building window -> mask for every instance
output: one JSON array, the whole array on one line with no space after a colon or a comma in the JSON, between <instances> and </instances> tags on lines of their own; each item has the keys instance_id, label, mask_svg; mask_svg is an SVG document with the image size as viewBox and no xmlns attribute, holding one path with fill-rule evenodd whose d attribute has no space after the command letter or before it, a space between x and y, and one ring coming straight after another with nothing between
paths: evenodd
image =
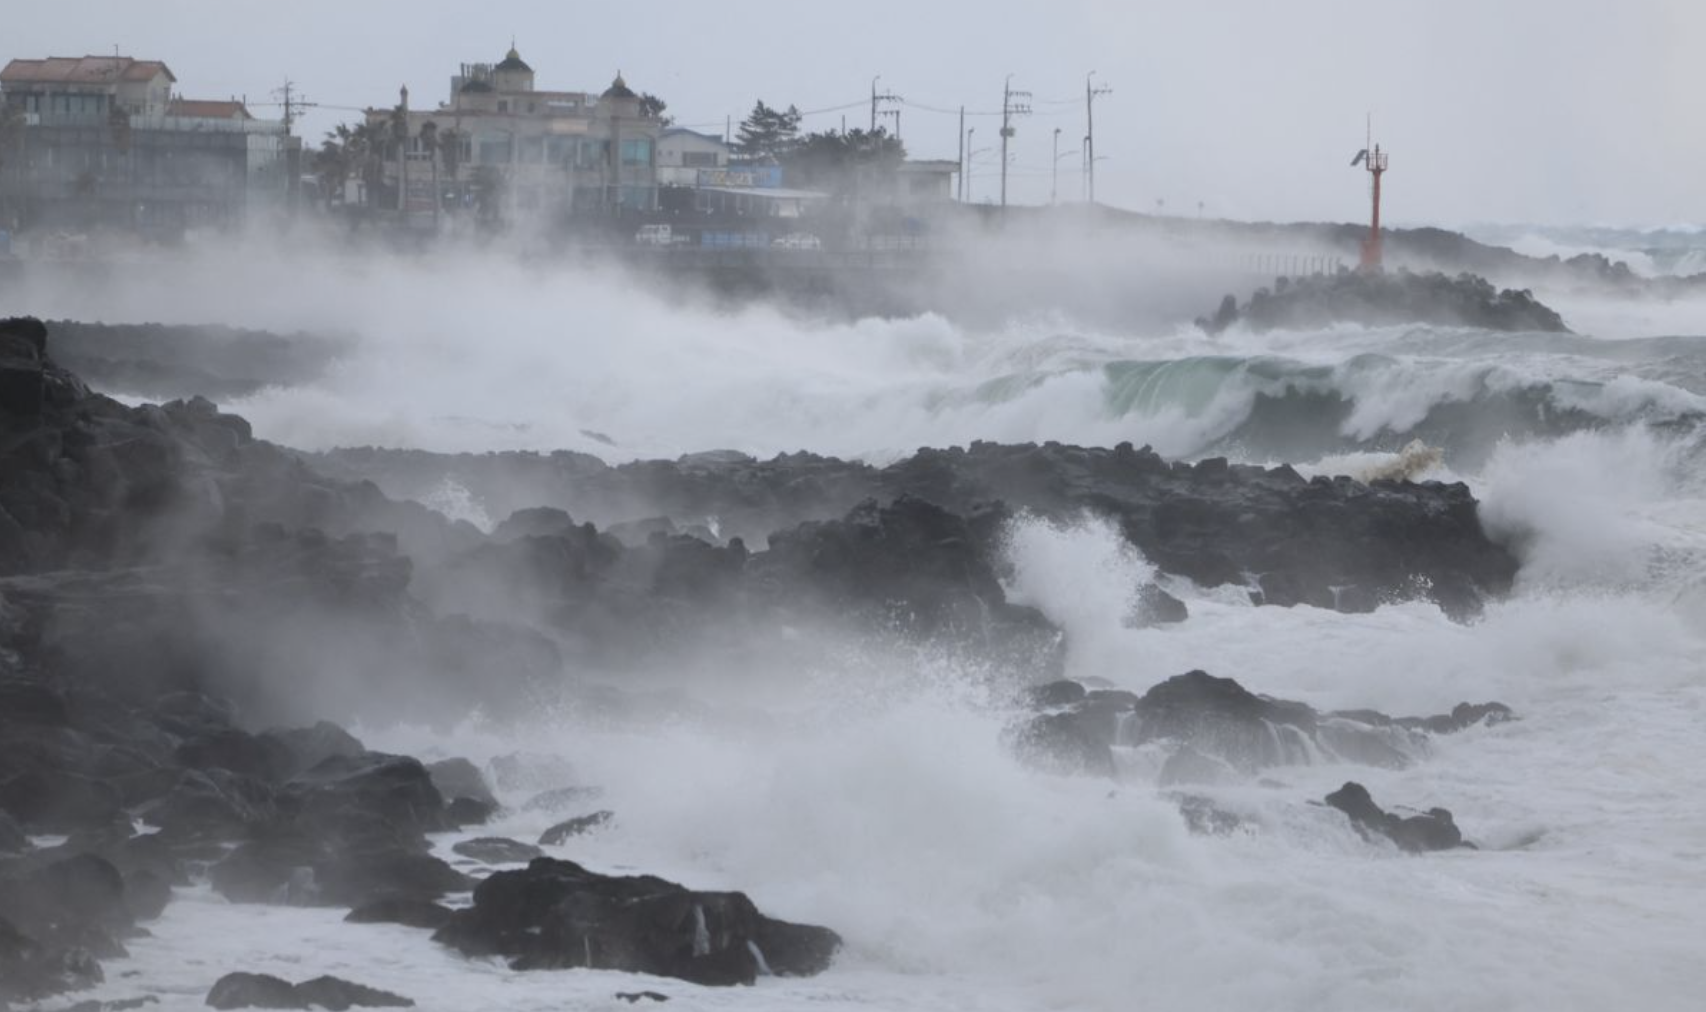
<instances>
[{"instance_id":1,"label":"building window","mask_svg":"<svg viewBox=\"0 0 1706 1012\"><path fill-rule=\"evenodd\" d=\"M621 157L623 166L649 166L651 162L651 154L652 142L648 139L634 139L621 141Z\"/></svg>"},{"instance_id":2,"label":"building window","mask_svg":"<svg viewBox=\"0 0 1706 1012\"><path fill-rule=\"evenodd\" d=\"M716 168L719 163L718 154L713 151L684 151L681 156L682 167L707 168Z\"/></svg>"},{"instance_id":3,"label":"building window","mask_svg":"<svg viewBox=\"0 0 1706 1012\"><path fill-rule=\"evenodd\" d=\"M575 139L564 137L549 137L545 139L546 149L546 162L555 165L566 165L573 162L575 155Z\"/></svg>"},{"instance_id":4,"label":"building window","mask_svg":"<svg viewBox=\"0 0 1706 1012\"><path fill-rule=\"evenodd\" d=\"M478 162L485 164L508 164L511 160L511 139L503 136L494 137L490 136L482 136L478 143Z\"/></svg>"}]
</instances>

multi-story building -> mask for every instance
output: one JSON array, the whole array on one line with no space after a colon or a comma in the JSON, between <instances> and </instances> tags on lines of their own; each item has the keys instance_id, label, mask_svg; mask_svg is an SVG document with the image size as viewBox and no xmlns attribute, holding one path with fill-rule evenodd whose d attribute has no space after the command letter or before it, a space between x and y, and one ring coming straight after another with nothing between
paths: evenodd
<instances>
[{"instance_id":1,"label":"multi-story building","mask_svg":"<svg viewBox=\"0 0 1706 1012\"><path fill-rule=\"evenodd\" d=\"M430 111L408 108L405 88L401 110L408 137L406 159L388 156L382 173L386 191L415 215L479 199L505 220L571 214L651 211L657 205L657 142L663 126L620 75L601 93L538 90L534 72L513 46L499 64L465 63L451 80L449 99ZM383 133L397 129L397 110L371 109L367 114L368 127Z\"/></svg>"},{"instance_id":2,"label":"multi-story building","mask_svg":"<svg viewBox=\"0 0 1706 1012\"><path fill-rule=\"evenodd\" d=\"M187 101L173 95L176 78L163 62L116 56L90 56L79 58L14 59L0 71L0 224L21 228L128 228L155 235L180 233L189 227L237 225L259 208L282 207L288 193L295 144L281 122L258 120L239 101Z\"/></svg>"}]
</instances>

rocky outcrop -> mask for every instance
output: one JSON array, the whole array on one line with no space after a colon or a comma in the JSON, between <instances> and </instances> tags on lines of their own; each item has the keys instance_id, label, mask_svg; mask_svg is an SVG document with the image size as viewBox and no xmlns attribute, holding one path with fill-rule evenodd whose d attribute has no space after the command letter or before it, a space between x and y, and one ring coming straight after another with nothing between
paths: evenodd
<instances>
[{"instance_id":1,"label":"rocky outcrop","mask_svg":"<svg viewBox=\"0 0 1706 1012\"><path fill-rule=\"evenodd\" d=\"M434 938L470 956L505 956L516 970L599 968L675 977L706 985L752 984L760 974L805 975L825 970L841 942L837 934L825 928L788 923L763 916L743 893L694 891L652 876L603 876L566 861L538 858L523 870L497 872L474 889L474 906L457 912Z\"/></svg>"},{"instance_id":2,"label":"rocky outcrop","mask_svg":"<svg viewBox=\"0 0 1706 1012\"><path fill-rule=\"evenodd\" d=\"M1162 681L1141 696L1120 690L1087 690L1076 682L1059 682L1032 689L1029 702L1043 712L1023 720L1011 733L1012 743L1031 762L1061 771L1114 775L1114 748L1160 750L1157 785L1168 788L1246 780L1268 769L1321 762L1342 762L1401 769L1427 754L1430 736L1513 719L1510 709L1499 703L1461 704L1449 715L1420 718L1394 718L1369 710L1321 712L1305 705L1251 693L1234 680L1194 671Z\"/></svg>"},{"instance_id":3,"label":"rocky outcrop","mask_svg":"<svg viewBox=\"0 0 1706 1012\"><path fill-rule=\"evenodd\" d=\"M1404 851L1414 853L1474 847L1465 841L1449 810L1437 807L1417 815L1403 817L1383 810L1375 803L1366 788L1356 782L1348 782L1324 798L1328 806L1344 813L1364 837L1381 837L1389 840Z\"/></svg>"},{"instance_id":4,"label":"rocky outcrop","mask_svg":"<svg viewBox=\"0 0 1706 1012\"><path fill-rule=\"evenodd\" d=\"M454 479L490 508L515 503L518 487L550 510L532 510L500 525L496 543L462 555L443 571L422 574L426 597L457 581L538 570L568 584L548 587L554 594L623 569L650 574L658 564L625 564L622 542L595 527L663 514L679 529L714 522L713 547L740 547L753 558L813 523L863 523L871 508L890 511L904 500L920 500L963 520L988 565L1000 567L1003 522L1020 513L1068 524L1088 515L1107 518L1160 569L1211 586L1245 584L1259 604L1365 611L1391 600L1428 598L1458 617L1475 614L1483 598L1508 591L1516 570L1515 556L1487 539L1466 485L1300 477L1293 469L1240 466L1215 457L1192 464L1167 462L1146 448L975 444L962 448L924 450L884 468L814 456L784 455L765 462L736 454L607 467L593 458L577 457L571 467L555 457L502 453L476 458L370 450L317 455L314 464L346 476L372 477L395 495ZM692 547L693 538L658 533L634 560L670 556L670 565L711 587L722 586L735 561ZM501 601L510 602L516 591L497 580Z\"/></svg>"},{"instance_id":5,"label":"rocky outcrop","mask_svg":"<svg viewBox=\"0 0 1706 1012\"><path fill-rule=\"evenodd\" d=\"M203 400L133 409L90 392L45 355L44 332L32 321L0 323L0 608L0 1001L33 999L101 981L100 960L124 954L121 937L170 903L172 887L202 876L232 901L348 906L354 921L390 921L443 929L451 914L435 900L471 889L474 882L432 854L427 835L488 817L497 801L476 768L462 759L426 767L412 757L374 753L335 724L305 720L327 711L429 719L530 704L532 688L560 678L561 656L544 634L436 611L411 593L418 560L442 561L485 539L420 507L388 500L372 486L324 480ZM240 977L220 982L211 1004L343 1008L396 1001L334 980L297 984ZM617 545L614 568L639 594L666 597L676 575L689 584L701 556L638 552ZM537 856L538 848L513 841L476 841L461 850L508 864ZM784 962L804 951L785 933L773 941ZM32 847L30 833L68 837L50 850ZM752 912L748 928L763 933L783 929ZM637 571L656 560L666 569L648 585ZM304 726L272 727L281 715L297 714Z\"/></svg>"},{"instance_id":6,"label":"rocky outcrop","mask_svg":"<svg viewBox=\"0 0 1706 1012\"><path fill-rule=\"evenodd\" d=\"M352 1008L382 1008L415 1007L412 999L328 976L322 976L296 984L265 974L234 972L221 977L209 991L204 1004L216 1009L227 1010L250 1008L273 1009L302 1009L317 1008L340 1012Z\"/></svg>"},{"instance_id":7,"label":"rocky outcrop","mask_svg":"<svg viewBox=\"0 0 1706 1012\"><path fill-rule=\"evenodd\" d=\"M1198 326L1214 335L1239 322L1253 330L1322 328L1344 323L1374 326L1413 324L1471 327L1501 331L1569 333L1561 317L1524 290L1499 290L1482 278L1466 273L1453 277L1438 273L1413 273L1401 270L1389 273L1340 271L1334 274L1278 279L1272 290L1260 289L1241 307L1229 295L1211 318L1198 318Z\"/></svg>"}]
</instances>

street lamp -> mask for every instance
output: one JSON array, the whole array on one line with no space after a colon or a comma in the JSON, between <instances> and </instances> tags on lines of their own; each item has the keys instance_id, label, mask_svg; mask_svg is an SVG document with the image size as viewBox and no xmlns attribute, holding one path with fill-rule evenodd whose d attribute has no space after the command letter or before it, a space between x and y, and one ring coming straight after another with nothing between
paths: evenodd
<instances>
[{"instance_id":1,"label":"street lamp","mask_svg":"<svg viewBox=\"0 0 1706 1012\"><path fill-rule=\"evenodd\" d=\"M1053 131L1053 160L1051 186L1051 206L1058 205L1058 168L1060 159L1059 144L1062 128L1056 127Z\"/></svg>"},{"instance_id":2,"label":"street lamp","mask_svg":"<svg viewBox=\"0 0 1706 1012\"><path fill-rule=\"evenodd\" d=\"M972 163L978 155L990 153L994 150L991 146L980 149L969 151L967 159L966 188L966 203L973 202L972 183Z\"/></svg>"},{"instance_id":3,"label":"street lamp","mask_svg":"<svg viewBox=\"0 0 1706 1012\"><path fill-rule=\"evenodd\" d=\"M960 203L971 203L971 138L978 136L978 128L972 126L971 130L966 130L966 164L960 167Z\"/></svg>"}]
</instances>

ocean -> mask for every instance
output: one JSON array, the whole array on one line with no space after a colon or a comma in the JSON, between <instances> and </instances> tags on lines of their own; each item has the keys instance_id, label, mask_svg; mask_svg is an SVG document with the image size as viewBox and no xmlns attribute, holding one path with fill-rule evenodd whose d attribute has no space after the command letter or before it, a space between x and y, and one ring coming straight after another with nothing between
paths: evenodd
<instances>
[{"instance_id":1,"label":"ocean","mask_svg":"<svg viewBox=\"0 0 1706 1012\"><path fill-rule=\"evenodd\" d=\"M496 961L470 961L409 928L342 924L342 911L231 905L204 887L185 890L88 998L160 997L160 1010L197 1008L219 974L244 969L299 980L325 972L409 996L424 1010L627 1008L616 991L662 991L675 1009L1502 1010L1698 1009L1706 989L1706 322L1706 300L1652 302L1538 291L1578 332L1554 336L1415 326L1205 335L1182 320L1087 328L1056 312L973 329L941 316L830 322L768 308L726 309L653 298L604 276L558 276L543 268L446 261L355 265L333 258L297 267L285 286L262 264L229 266L194 305L149 285L50 291L11 311L81 319L217 323L351 334L351 349L319 380L221 405L253 421L257 437L305 449L369 444L453 451L576 449L616 461L728 448L764 457L799 450L877 461L972 440L1150 444L1164 456L1291 464L1306 474L1404 474L1470 484L1489 532L1514 547L1523 563L1514 592L1465 625L1418 601L1357 614L1253 606L1243 591L1159 578L1191 611L1183 624L1133 630L1120 621L1154 567L1103 523L1018 520L1008 533L1012 599L1038 607L1068 635L1067 675L1139 691L1194 667L1311 706L1425 715L1490 698L1512 706L1519 720L1435 739L1425 759L1401 771L1317 762L1211 791L1244 825L1226 836L1196 836L1155 786L1152 756L1125 749L1117 781L1047 774L1018 763L1001 737L1017 716L1011 697L953 658L883 654L728 692L705 679L620 711L556 707L501 725L474 713L453 729L371 723L353 729L370 747L486 763L501 755L602 788L610 825L548 851L603 871L642 870L700 888L746 890L767 914L835 927L847 945L828 973L725 990L606 972L512 972ZM1413 857L1360 837L1340 814L1312 802L1349 779L1396 809L1449 808L1476 849ZM524 777L499 791L513 807L480 833L531 841L560 815L520 807L539 784ZM467 489L447 487L434 506L485 527L497 521Z\"/></svg>"}]
</instances>

